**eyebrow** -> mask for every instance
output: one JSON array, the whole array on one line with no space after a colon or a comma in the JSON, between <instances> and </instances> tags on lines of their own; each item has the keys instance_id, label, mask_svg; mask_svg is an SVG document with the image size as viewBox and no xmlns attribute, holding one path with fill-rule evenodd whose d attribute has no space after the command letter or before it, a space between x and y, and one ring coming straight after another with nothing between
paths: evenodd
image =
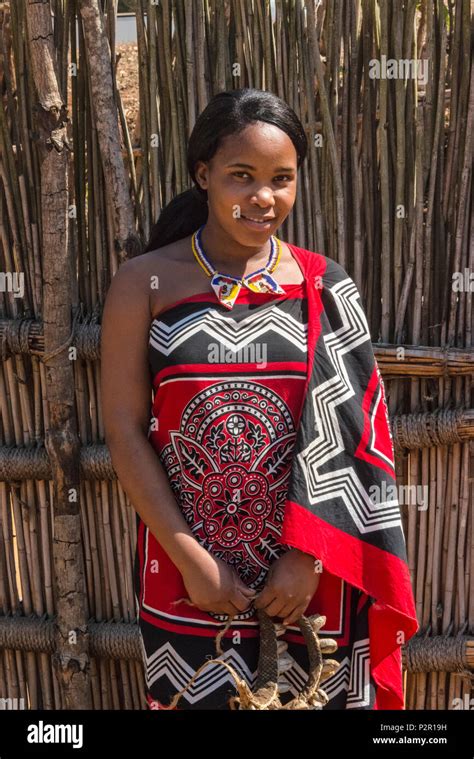
<instances>
[{"instance_id":1,"label":"eyebrow","mask_svg":"<svg viewBox=\"0 0 474 759\"><path fill-rule=\"evenodd\" d=\"M253 166L248 164L242 163L234 163L232 164L228 164L225 168L240 167L247 168L252 170L256 170L256 167ZM291 167L278 167L274 169L274 171L278 171L293 172L295 168Z\"/></svg>"}]
</instances>

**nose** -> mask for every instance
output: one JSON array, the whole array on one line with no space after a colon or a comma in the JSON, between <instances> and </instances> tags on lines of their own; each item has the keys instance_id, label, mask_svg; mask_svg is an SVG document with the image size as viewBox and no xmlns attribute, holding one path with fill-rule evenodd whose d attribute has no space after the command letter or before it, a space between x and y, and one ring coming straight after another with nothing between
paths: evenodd
<instances>
[{"instance_id":1,"label":"nose","mask_svg":"<svg viewBox=\"0 0 474 759\"><path fill-rule=\"evenodd\" d=\"M255 203L264 208L273 207L275 203L273 192L271 188L262 186L259 190L255 191L251 198L251 203Z\"/></svg>"}]
</instances>

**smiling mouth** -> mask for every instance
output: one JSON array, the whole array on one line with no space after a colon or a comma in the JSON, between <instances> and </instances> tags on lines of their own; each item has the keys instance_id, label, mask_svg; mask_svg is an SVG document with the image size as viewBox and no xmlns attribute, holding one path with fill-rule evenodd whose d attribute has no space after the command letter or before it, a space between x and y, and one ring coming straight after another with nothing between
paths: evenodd
<instances>
[{"instance_id":1,"label":"smiling mouth","mask_svg":"<svg viewBox=\"0 0 474 759\"><path fill-rule=\"evenodd\" d=\"M276 217L266 218L259 218L248 216L241 214L241 216L240 217L255 223L263 224L267 224L271 223L275 221Z\"/></svg>"}]
</instances>

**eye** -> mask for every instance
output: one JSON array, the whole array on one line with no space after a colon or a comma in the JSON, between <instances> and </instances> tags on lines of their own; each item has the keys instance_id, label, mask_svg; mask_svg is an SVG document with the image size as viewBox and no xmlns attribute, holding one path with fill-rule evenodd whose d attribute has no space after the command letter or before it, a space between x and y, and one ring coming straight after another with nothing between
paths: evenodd
<instances>
[{"instance_id":1,"label":"eye","mask_svg":"<svg viewBox=\"0 0 474 759\"><path fill-rule=\"evenodd\" d=\"M279 176L275 177L275 181L285 182L290 181L292 180L292 176L286 175L277 175ZM233 172L232 175L241 177L244 176L251 176L246 172L241 171L243 172Z\"/></svg>"}]
</instances>

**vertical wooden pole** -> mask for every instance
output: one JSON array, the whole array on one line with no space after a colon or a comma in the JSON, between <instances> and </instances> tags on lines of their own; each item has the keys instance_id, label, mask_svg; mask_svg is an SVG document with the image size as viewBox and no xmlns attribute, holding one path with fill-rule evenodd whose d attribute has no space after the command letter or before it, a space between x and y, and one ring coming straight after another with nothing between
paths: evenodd
<instances>
[{"instance_id":1,"label":"vertical wooden pole","mask_svg":"<svg viewBox=\"0 0 474 759\"><path fill-rule=\"evenodd\" d=\"M108 202L113 214L114 236L114 248L121 262L140 254L142 250L142 244L137 234L133 208L129 188L129 180L122 157L117 108L115 97L115 86L112 74L111 55L101 11L98 0L78 0L83 27L88 59L90 62L89 71L95 127L97 134Z\"/></svg>"},{"instance_id":2,"label":"vertical wooden pole","mask_svg":"<svg viewBox=\"0 0 474 759\"><path fill-rule=\"evenodd\" d=\"M75 275L68 243L68 172L67 111L60 92L56 52L54 46L50 4L27 0L27 34L32 70L38 101L36 108L36 133L41 174L42 243L44 295L43 300L46 388L51 427L46 431L45 444L52 465L54 522L53 549L55 595L57 615L56 628L56 647L53 663L66 709L91 709L91 704L84 569L79 498L79 446L75 408L73 367L67 349L71 339L71 311L72 279Z\"/></svg>"}]
</instances>

